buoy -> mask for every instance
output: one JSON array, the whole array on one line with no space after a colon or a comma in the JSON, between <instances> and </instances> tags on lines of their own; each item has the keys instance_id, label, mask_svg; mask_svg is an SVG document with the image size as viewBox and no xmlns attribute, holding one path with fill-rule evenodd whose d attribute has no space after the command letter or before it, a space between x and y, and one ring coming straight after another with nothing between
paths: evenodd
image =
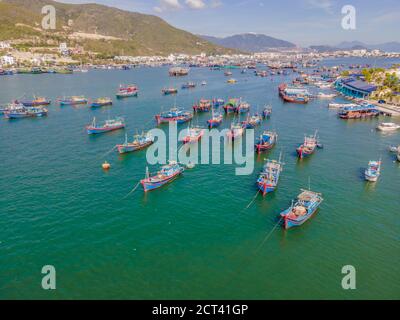
<instances>
[{"instance_id":1,"label":"buoy","mask_svg":"<svg viewBox=\"0 0 400 320\"><path fill-rule=\"evenodd\" d=\"M111 166L106 160L102 165L102 168L105 170L109 170Z\"/></svg>"}]
</instances>

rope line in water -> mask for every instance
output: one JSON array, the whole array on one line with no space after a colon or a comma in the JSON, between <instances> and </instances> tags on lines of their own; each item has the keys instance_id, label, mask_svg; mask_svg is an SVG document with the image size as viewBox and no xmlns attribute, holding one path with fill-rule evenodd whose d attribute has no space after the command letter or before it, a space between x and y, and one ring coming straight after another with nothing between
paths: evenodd
<instances>
[{"instance_id":1,"label":"rope line in water","mask_svg":"<svg viewBox=\"0 0 400 320\"><path fill-rule=\"evenodd\" d=\"M257 197L259 193L259 191L258 189L255 195L251 201L246 207L243 211L249 209L249 207L253 204Z\"/></svg>"},{"instance_id":2,"label":"rope line in water","mask_svg":"<svg viewBox=\"0 0 400 320\"><path fill-rule=\"evenodd\" d=\"M124 200L129 197L132 193L134 193L139 186L140 184L140 180L135 187L122 199Z\"/></svg>"},{"instance_id":3,"label":"rope line in water","mask_svg":"<svg viewBox=\"0 0 400 320\"><path fill-rule=\"evenodd\" d=\"M98 158L102 158L106 156L112 152L118 147L116 146L113 147L113 148Z\"/></svg>"},{"instance_id":4,"label":"rope line in water","mask_svg":"<svg viewBox=\"0 0 400 320\"><path fill-rule=\"evenodd\" d=\"M266 242L270 237L277 227L281 222L283 218L281 217L278 222L277 222L273 228L266 236L259 246L257 248L255 252L255 254L259 251Z\"/></svg>"}]
</instances>

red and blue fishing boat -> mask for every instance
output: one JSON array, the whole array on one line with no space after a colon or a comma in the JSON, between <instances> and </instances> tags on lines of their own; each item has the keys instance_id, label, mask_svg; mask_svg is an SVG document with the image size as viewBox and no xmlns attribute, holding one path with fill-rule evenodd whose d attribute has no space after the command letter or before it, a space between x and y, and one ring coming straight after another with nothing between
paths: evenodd
<instances>
[{"instance_id":1,"label":"red and blue fishing boat","mask_svg":"<svg viewBox=\"0 0 400 320\"><path fill-rule=\"evenodd\" d=\"M138 151L144 149L148 147L152 144L154 143L154 137L149 133L144 133L143 131L143 133L139 135L135 135L134 138L133 142L128 142L128 139L126 134L125 141L125 142L116 146L119 153L122 154Z\"/></svg>"},{"instance_id":2,"label":"red and blue fishing boat","mask_svg":"<svg viewBox=\"0 0 400 320\"><path fill-rule=\"evenodd\" d=\"M316 148L320 145L318 141L317 134L317 130L314 135L310 136L305 136L304 143L297 148L296 151L299 158L301 159L305 157L309 156L315 152Z\"/></svg>"},{"instance_id":3,"label":"red and blue fishing boat","mask_svg":"<svg viewBox=\"0 0 400 320\"><path fill-rule=\"evenodd\" d=\"M180 166L176 161L169 161L168 165L163 166L159 172L153 176L150 176L147 168L146 173L146 178L140 181L142 185L145 192L151 191L159 188L171 182L181 175L184 171L184 167Z\"/></svg>"},{"instance_id":4,"label":"red and blue fishing boat","mask_svg":"<svg viewBox=\"0 0 400 320\"><path fill-rule=\"evenodd\" d=\"M44 106L52 104L50 103L52 102L48 99L44 97L35 97L32 99L25 99L16 101L16 103L19 103L25 106L25 107L40 106Z\"/></svg>"},{"instance_id":5,"label":"red and blue fishing boat","mask_svg":"<svg viewBox=\"0 0 400 320\"><path fill-rule=\"evenodd\" d=\"M323 201L322 194L318 193L308 190L300 190L302 191L298 196L296 200L292 201L292 205L284 211L279 214L284 220L284 228L287 229L300 226L313 216Z\"/></svg>"},{"instance_id":6,"label":"red and blue fishing boat","mask_svg":"<svg viewBox=\"0 0 400 320\"><path fill-rule=\"evenodd\" d=\"M76 105L87 104L88 102L88 100L83 96L73 96L71 97L65 97L58 100L58 101L61 106L66 105Z\"/></svg>"},{"instance_id":7,"label":"red and blue fishing boat","mask_svg":"<svg viewBox=\"0 0 400 320\"><path fill-rule=\"evenodd\" d=\"M96 122L96 118L94 117L91 125L86 126L87 133L90 135L93 134L99 134L107 132L121 129L125 128L125 123L123 118L110 119L105 121L102 125L98 125Z\"/></svg>"},{"instance_id":8,"label":"red and blue fishing boat","mask_svg":"<svg viewBox=\"0 0 400 320\"><path fill-rule=\"evenodd\" d=\"M31 117L42 117L47 116L48 111L46 108L38 106L32 107L26 107L21 104L12 104L3 112L6 119L17 119Z\"/></svg>"},{"instance_id":9,"label":"red and blue fishing boat","mask_svg":"<svg viewBox=\"0 0 400 320\"><path fill-rule=\"evenodd\" d=\"M176 88L164 88L163 90L162 88L162 93L165 95L177 94L178 93L178 89Z\"/></svg>"},{"instance_id":10,"label":"red and blue fishing boat","mask_svg":"<svg viewBox=\"0 0 400 320\"><path fill-rule=\"evenodd\" d=\"M263 117L257 114L250 117L249 115L246 120L242 122L243 126L247 129L252 129L261 124Z\"/></svg>"},{"instance_id":11,"label":"red and blue fishing boat","mask_svg":"<svg viewBox=\"0 0 400 320\"><path fill-rule=\"evenodd\" d=\"M137 86L133 84L129 85L120 85L120 86L116 94L117 99L121 99L131 97L137 97L138 95L138 91L139 91Z\"/></svg>"},{"instance_id":12,"label":"red and blue fishing boat","mask_svg":"<svg viewBox=\"0 0 400 320\"><path fill-rule=\"evenodd\" d=\"M179 124L184 123L190 121L193 117L192 113L179 109L175 107L166 112L163 112L155 116L158 125L159 124L173 122L175 122Z\"/></svg>"},{"instance_id":13,"label":"red and blue fishing boat","mask_svg":"<svg viewBox=\"0 0 400 320\"><path fill-rule=\"evenodd\" d=\"M283 166L284 164L281 160L281 154L278 161L274 160L267 160L257 180L258 189L262 192L264 196L268 193L274 192L278 184L280 175L283 170Z\"/></svg>"},{"instance_id":14,"label":"red and blue fishing boat","mask_svg":"<svg viewBox=\"0 0 400 320\"><path fill-rule=\"evenodd\" d=\"M227 103L224 107L225 114L226 113L233 113L237 112L237 109L240 103L240 99L236 98L230 98Z\"/></svg>"},{"instance_id":15,"label":"red and blue fishing boat","mask_svg":"<svg viewBox=\"0 0 400 320\"><path fill-rule=\"evenodd\" d=\"M194 113L195 112L209 112L212 107L212 102L210 100L202 99L197 104L193 106Z\"/></svg>"},{"instance_id":16,"label":"red and blue fishing boat","mask_svg":"<svg viewBox=\"0 0 400 320\"><path fill-rule=\"evenodd\" d=\"M213 107L215 108L219 108L219 107L224 105L225 104L225 100L220 98L216 98L218 99L213 99Z\"/></svg>"},{"instance_id":17,"label":"red and blue fishing boat","mask_svg":"<svg viewBox=\"0 0 400 320\"><path fill-rule=\"evenodd\" d=\"M180 87L183 89L191 89L196 87L196 83L192 82L188 82L184 84Z\"/></svg>"},{"instance_id":18,"label":"red and blue fishing boat","mask_svg":"<svg viewBox=\"0 0 400 320\"><path fill-rule=\"evenodd\" d=\"M259 153L263 151L267 151L273 148L276 144L278 138L278 134L276 132L272 131L264 131L262 135L261 134L255 145L255 150Z\"/></svg>"},{"instance_id":19,"label":"red and blue fishing boat","mask_svg":"<svg viewBox=\"0 0 400 320\"><path fill-rule=\"evenodd\" d=\"M380 160L378 161L370 161L368 165L368 167L365 171L364 176L365 176L365 180L372 182L374 182L378 181L379 178L381 173L381 167L382 161Z\"/></svg>"},{"instance_id":20,"label":"red and blue fishing boat","mask_svg":"<svg viewBox=\"0 0 400 320\"><path fill-rule=\"evenodd\" d=\"M215 113L213 109L212 112L212 118L208 120L207 121L208 126L210 129L216 127L217 127L222 123L223 119L223 118L222 114L218 113Z\"/></svg>"},{"instance_id":21,"label":"red and blue fishing boat","mask_svg":"<svg viewBox=\"0 0 400 320\"><path fill-rule=\"evenodd\" d=\"M112 100L110 98L102 97L103 98L98 98L94 100L91 104L91 107L94 108L100 108L98 107L108 106L113 104Z\"/></svg>"},{"instance_id":22,"label":"red and blue fishing boat","mask_svg":"<svg viewBox=\"0 0 400 320\"><path fill-rule=\"evenodd\" d=\"M242 113L240 114L246 113L250 111L250 104L246 102L240 102L236 110L237 113Z\"/></svg>"},{"instance_id":23,"label":"red and blue fishing boat","mask_svg":"<svg viewBox=\"0 0 400 320\"><path fill-rule=\"evenodd\" d=\"M184 144L191 143L195 143L199 141L202 137L204 135L205 131L203 128L197 127L191 127L193 128L188 128L187 134L182 140Z\"/></svg>"}]
</instances>

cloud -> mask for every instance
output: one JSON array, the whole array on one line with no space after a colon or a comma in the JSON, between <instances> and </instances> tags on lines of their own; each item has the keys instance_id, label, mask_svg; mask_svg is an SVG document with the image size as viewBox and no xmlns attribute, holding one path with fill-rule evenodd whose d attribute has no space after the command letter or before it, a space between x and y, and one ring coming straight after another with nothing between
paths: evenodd
<instances>
[{"instance_id":1,"label":"cloud","mask_svg":"<svg viewBox=\"0 0 400 320\"><path fill-rule=\"evenodd\" d=\"M218 0L211 0L210 7L213 8L217 8L221 6L222 6L222 1Z\"/></svg>"},{"instance_id":2,"label":"cloud","mask_svg":"<svg viewBox=\"0 0 400 320\"><path fill-rule=\"evenodd\" d=\"M206 5L203 0L186 0L185 2L190 8L195 9L203 9L207 6Z\"/></svg>"},{"instance_id":3,"label":"cloud","mask_svg":"<svg viewBox=\"0 0 400 320\"><path fill-rule=\"evenodd\" d=\"M333 4L332 0L306 0L308 4L310 7L323 10L328 13L331 14L333 13Z\"/></svg>"},{"instance_id":4,"label":"cloud","mask_svg":"<svg viewBox=\"0 0 400 320\"><path fill-rule=\"evenodd\" d=\"M164 11L171 10L176 10L182 8L182 6L179 1L180 0L159 0L159 5L153 8L156 12L160 13Z\"/></svg>"}]
</instances>

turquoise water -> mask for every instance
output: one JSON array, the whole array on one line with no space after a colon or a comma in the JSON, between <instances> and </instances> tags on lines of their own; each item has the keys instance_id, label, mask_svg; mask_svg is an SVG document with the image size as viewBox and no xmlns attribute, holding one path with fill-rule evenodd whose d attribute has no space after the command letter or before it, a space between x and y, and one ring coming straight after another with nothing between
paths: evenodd
<instances>
[{"instance_id":1,"label":"turquoise water","mask_svg":"<svg viewBox=\"0 0 400 320\"><path fill-rule=\"evenodd\" d=\"M387 299L400 298L399 249L400 165L387 150L388 145L400 144L400 134L381 135L374 130L380 120L342 121L327 106L327 101L313 101L306 106L281 103L276 87L285 77L261 78L233 70L238 85L227 85L223 72L192 68L190 78L170 79L165 68L142 68L129 71L92 71L86 74L62 75L20 75L0 78L0 100L6 102L26 94L40 94L54 99L64 95L83 94L89 97L112 96L120 83L137 83L140 88L139 97L116 102L112 107L95 110L86 107L50 106L47 119L0 120L1 177L0 186L0 299L29 299L261 299ZM165 86L189 81L208 81L208 86L178 92L176 104L189 109L198 98L241 96L255 107L270 103L274 106L273 117L256 130L275 129L279 135L278 146L267 156L276 159L283 150L286 165L276 192L266 197L258 196L248 210L244 210L256 194L255 181L267 154L256 158L254 174L236 177L234 165L197 166L166 187L146 195L140 189L127 199L123 199L144 175L146 164L145 151L120 157L115 152L104 156L116 143L123 142L125 133L120 131L94 137L87 136L83 127L95 116L100 120L119 115L126 117L129 135L143 128L149 129L154 126L153 117L162 108L166 109L175 103L175 97L162 97L160 91ZM309 177L314 190L323 193L325 200L316 216L300 228L286 231L279 227L266 239L277 223L279 212L288 207L301 188L308 187ZM311 134L318 129L325 148L300 163L294 154L305 133ZM364 183L362 173L368 161L381 157L383 161L382 177L376 185ZM41 290L41 267L53 264L57 271L57 291ZM351 264L357 269L357 290L347 292L341 288L342 266ZM102 171L101 164L106 159L113 167L109 172ZM357 63L357 60L335 60L325 64ZM209 114L195 118L194 123L204 124ZM368 63L383 65L392 61L377 60ZM222 128L228 127L231 119L225 119Z\"/></svg>"}]
</instances>

